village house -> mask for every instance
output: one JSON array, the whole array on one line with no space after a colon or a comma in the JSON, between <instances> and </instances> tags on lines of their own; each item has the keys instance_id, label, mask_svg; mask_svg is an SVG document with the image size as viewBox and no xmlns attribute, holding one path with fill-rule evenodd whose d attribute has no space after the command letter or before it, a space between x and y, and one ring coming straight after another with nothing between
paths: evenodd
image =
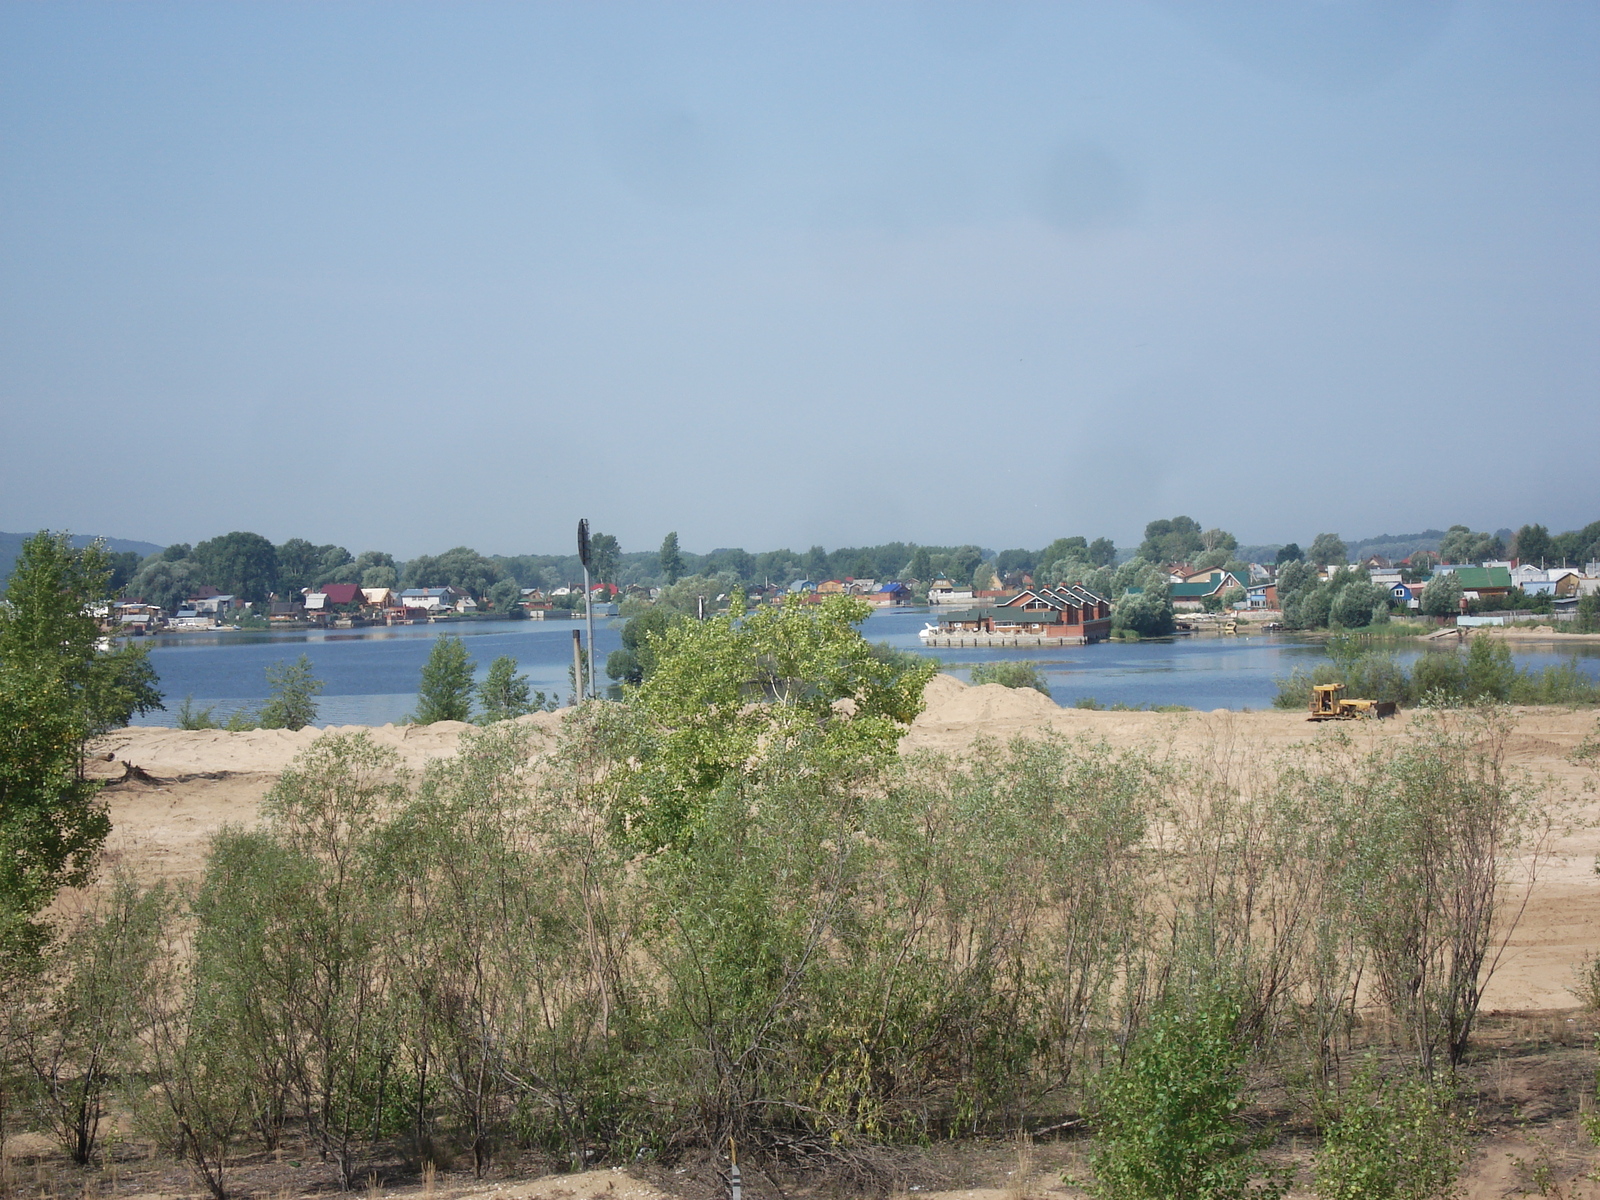
<instances>
[{"instance_id":1,"label":"village house","mask_svg":"<svg viewBox=\"0 0 1600 1200\"><path fill-rule=\"evenodd\" d=\"M405 608L418 610L430 616L456 611L457 605L466 594L457 589L448 586L433 588L413 588L403 590L400 594L401 603Z\"/></svg>"},{"instance_id":2,"label":"village house","mask_svg":"<svg viewBox=\"0 0 1600 1200\"><path fill-rule=\"evenodd\" d=\"M190 617L201 616L216 618L228 614L236 605L236 599L234 595L220 593L217 589L208 585L186 600L183 607Z\"/></svg>"},{"instance_id":3,"label":"village house","mask_svg":"<svg viewBox=\"0 0 1600 1200\"><path fill-rule=\"evenodd\" d=\"M1271 582L1265 583L1253 583L1246 590L1246 606L1252 610L1277 610L1279 606L1276 584Z\"/></svg>"},{"instance_id":4,"label":"village house","mask_svg":"<svg viewBox=\"0 0 1600 1200\"><path fill-rule=\"evenodd\" d=\"M1513 586L1510 569L1502 565L1482 567L1456 565L1442 566L1435 573L1454 573L1461 583L1464 600L1505 596Z\"/></svg>"},{"instance_id":5,"label":"village house","mask_svg":"<svg viewBox=\"0 0 1600 1200\"><path fill-rule=\"evenodd\" d=\"M1183 582L1172 584L1169 594L1175 607L1201 605L1207 597L1219 596L1233 586L1246 589L1248 595L1247 583L1230 572L1217 567L1202 573L1198 573Z\"/></svg>"}]
</instances>

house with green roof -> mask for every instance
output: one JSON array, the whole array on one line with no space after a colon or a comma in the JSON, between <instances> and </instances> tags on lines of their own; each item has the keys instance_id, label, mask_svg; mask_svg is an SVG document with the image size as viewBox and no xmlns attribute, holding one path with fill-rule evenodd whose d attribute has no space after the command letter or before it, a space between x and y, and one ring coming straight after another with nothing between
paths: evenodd
<instances>
[{"instance_id":1,"label":"house with green roof","mask_svg":"<svg viewBox=\"0 0 1600 1200\"><path fill-rule=\"evenodd\" d=\"M1440 566L1435 573L1453 573L1460 583L1466 598L1506 595L1513 586L1510 570L1502 566L1487 567L1469 566Z\"/></svg>"}]
</instances>

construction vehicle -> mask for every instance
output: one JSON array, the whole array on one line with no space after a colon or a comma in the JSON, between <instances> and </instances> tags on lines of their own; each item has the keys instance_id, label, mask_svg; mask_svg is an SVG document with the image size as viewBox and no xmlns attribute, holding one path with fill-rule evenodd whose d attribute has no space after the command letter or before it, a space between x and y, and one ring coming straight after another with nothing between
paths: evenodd
<instances>
[{"instance_id":1,"label":"construction vehicle","mask_svg":"<svg viewBox=\"0 0 1600 1200\"><path fill-rule=\"evenodd\" d=\"M1395 715L1397 708L1396 702L1365 699L1347 699L1343 697L1344 684L1312 685L1310 700L1310 721L1347 720L1372 718L1379 719Z\"/></svg>"}]
</instances>

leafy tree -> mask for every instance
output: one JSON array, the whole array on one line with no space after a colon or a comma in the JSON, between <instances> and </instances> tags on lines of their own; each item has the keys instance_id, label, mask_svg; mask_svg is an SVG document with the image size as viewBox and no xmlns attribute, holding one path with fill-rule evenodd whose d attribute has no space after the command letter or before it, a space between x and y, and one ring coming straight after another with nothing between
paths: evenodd
<instances>
[{"instance_id":1,"label":"leafy tree","mask_svg":"<svg viewBox=\"0 0 1600 1200\"><path fill-rule=\"evenodd\" d=\"M1600 521L1595 521L1579 530L1565 532L1552 538L1551 557L1560 559L1563 564L1580 566L1600 558Z\"/></svg>"},{"instance_id":2,"label":"leafy tree","mask_svg":"<svg viewBox=\"0 0 1600 1200\"><path fill-rule=\"evenodd\" d=\"M1388 594L1386 589L1372 583L1364 570L1337 572L1330 584L1329 623L1346 628L1358 628L1388 620Z\"/></svg>"},{"instance_id":3,"label":"leafy tree","mask_svg":"<svg viewBox=\"0 0 1600 1200\"><path fill-rule=\"evenodd\" d=\"M112 595L122 595L124 589L139 569L142 562L136 553L129 551L108 554L109 571L108 592Z\"/></svg>"},{"instance_id":4,"label":"leafy tree","mask_svg":"<svg viewBox=\"0 0 1600 1200\"><path fill-rule=\"evenodd\" d=\"M105 599L109 569L103 546L73 549L69 535L44 531L24 542L0 608L0 975L31 961L46 933L34 920L61 887L83 883L110 828L106 812L95 800L96 787L81 777L84 742L105 729L126 723L133 713L160 708L154 673L142 648L128 647L109 653L96 649L100 633L92 608Z\"/></svg>"},{"instance_id":5,"label":"leafy tree","mask_svg":"<svg viewBox=\"0 0 1600 1200\"><path fill-rule=\"evenodd\" d=\"M616 813L632 841L651 847L680 845L692 838L699 816L714 793L787 748L803 741L820 760L869 766L890 760L906 726L922 708L922 690L937 667L930 660L912 666L879 658L855 628L871 614L870 606L856 598L832 597L817 605L801 605L796 597L781 606L764 606L739 621L725 617L675 623L654 641L657 664L633 694L634 711L646 722L646 745L631 757ZM850 699L854 712L841 712L835 701Z\"/></svg>"},{"instance_id":6,"label":"leafy tree","mask_svg":"<svg viewBox=\"0 0 1600 1200\"><path fill-rule=\"evenodd\" d=\"M125 589L129 596L153 604L170 613L180 608L187 597L195 593L201 585L201 574L199 565L188 559L169 559L164 554L146 559Z\"/></svg>"},{"instance_id":7,"label":"leafy tree","mask_svg":"<svg viewBox=\"0 0 1600 1200\"><path fill-rule=\"evenodd\" d=\"M1066 560L1090 560L1089 546L1085 538L1075 536L1060 538L1055 540L1038 553L1036 565L1041 574L1059 561Z\"/></svg>"},{"instance_id":8,"label":"leafy tree","mask_svg":"<svg viewBox=\"0 0 1600 1200\"><path fill-rule=\"evenodd\" d=\"M422 670L415 721L419 724L428 724L443 720L466 721L470 719L472 702L474 665L459 636L444 636L437 639Z\"/></svg>"},{"instance_id":9,"label":"leafy tree","mask_svg":"<svg viewBox=\"0 0 1600 1200\"><path fill-rule=\"evenodd\" d=\"M467 592L476 600L482 600L494 584L504 577L505 571L499 564L462 545L437 556L422 556L407 563L403 578L408 587L435 587L452 586Z\"/></svg>"},{"instance_id":10,"label":"leafy tree","mask_svg":"<svg viewBox=\"0 0 1600 1200\"><path fill-rule=\"evenodd\" d=\"M1333 564L1343 565L1348 562L1348 547L1336 533L1319 533L1314 540L1308 552L1309 559L1320 567L1326 567Z\"/></svg>"},{"instance_id":11,"label":"leafy tree","mask_svg":"<svg viewBox=\"0 0 1600 1200\"><path fill-rule=\"evenodd\" d=\"M520 607L521 587L515 579L505 578L494 584L489 590L488 597L496 613L517 616L525 615L525 611Z\"/></svg>"},{"instance_id":12,"label":"leafy tree","mask_svg":"<svg viewBox=\"0 0 1600 1200\"><path fill-rule=\"evenodd\" d=\"M659 553L659 564L665 582L669 585L677 582L684 572L684 567L677 533L673 531L668 533L663 540Z\"/></svg>"},{"instance_id":13,"label":"leafy tree","mask_svg":"<svg viewBox=\"0 0 1600 1200\"><path fill-rule=\"evenodd\" d=\"M689 616L669 603L659 603L633 617L624 625L621 636L623 647L608 656L606 666L607 676L619 682L638 685L655 669L658 640L669 629Z\"/></svg>"},{"instance_id":14,"label":"leafy tree","mask_svg":"<svg viewBox=\"0 0 1600 1200\"><path fill-rule=\"evenodd\" d=\"M914 552L906 570L907 576L911 579L925 584L933 578L933 568L931 556L927 548L919 545Z\"/></svg>"},{"instance_id":15,"label":"leafy tree","mask_svg":"<svg viewBox=\"0 0 1600 1200\"><path fill-rule=\"evenodd\" d=\"M1213 552L1219 549L1229 553L1235 551L1238 547L1238 542L1236 537L1230 533L1219 528L1213 528L1205 531L1200 536L1205 552Z\"/></svg>"},{"instance_id":16,"label":"leafy tree","mask_svg":"<svg viewBox=\"0 0 1600 1200\"><path fill-rule=\"evenodd\" d=\"M205 581L223 593L235 595L253 603L265 602L278 585L279 567L276 549L270 541L255 533L236 531L195 545L192 556L199 565Z\"/></svg>"},{"instance_id":17,"label":"leafy tree","mask_svg":"<svg viewBox=\"0 0 1600 1200\"><path fill-rule=\"evenodd\" d=\"M619 543L613 535L596 532L590 539L591 574L595 582L615 584L621 552Z\"/></svg>"},{"instance_id":18,"label":"leafy tree","mask_svg":"<svg viewBox=\"0 0 1600 1200\"><path fill-rule=\"evenodd\" d=\"M1279 548L1275 558L1275 563L1280 566L1288 563L1302 560L1305 556L1298 544L1291 542Z\"/></svg>"},{"instance_id":19,"label":"leafy tree","mask_svg":"<svg viewBox=\"0 0 1600 1200\"><path fill-rule=\"evenodd\" d=\"M1220 996L1189 1008L1171 998L1161 1004L1135 1039L1123 1064L1108 1073L1096 1095L1096 1144L1091 1156L1096 1179L1091 1193L1100 1200L1239 1200L1282 1196L1288 1185L1264 1171L1256 1145L1240 1117L1245 1047L1238 1005ZM1267 1180L1252 1184L1252 1178L1262 1174Z\"/></svg>"},{"instance_id":20,"label":"leafy tree","mask_svg":"<svg viewBox=\"0 0 1600 1200\"><path fill-rule=\"evenodd\" d=\"M299 730L315 721L318 711L315 697L323 691L325 684L312 674L312 667L308 655L302 654L294 661L274 663L265 669L270 691L269 697L257 716L261 728Z\"/></svg>"},{"instance_id":21,"label":"leafy tree","mask_svg":"<svg viewBox=\"0 0 1600 1200\"><path fill-rule=\"evenodd\" d=\"M296 537L287 540L277 548L278 578L276 589L280 595L292 595L312 586L314 581L320 557L317 547L305 539Z\"/></svg>"},{"instance_id":22,"label":"leafy tree","mask_svg":"<svg viewBox=\"0 0 1600 1200\"><path fill-rule=\"evenodd\" d=\"M1553 558L1554 543L1546 526L1535 524L1521 526L1515 537L1511 551L1513 557L1524 563L1542 565Z\"/></svg>"},{"instance_id":23,"label":"leafy tree","mask_svg":"<svg viewBox=\"0 0 1600 1200\"><path fill-rule=\"evenodd\" d=\"M807 578L817 581L827 580L829 573L829 565L827 553L821 545L815 545L806 552L803 562L803 570Z\"/></svg>"},{"instance_id":24,"label":"leafy tree","mask_svg":"<svg viewBox=\"0 0 1600 1200\"><path fill-rule=\"evenodd\" d=\"M1440 545L1440 554L1445 562L1458 564L1479 562L1504 557L1504 544L1498 536L1487 532L1475 533L1466 525L1453 525L1447 531Z\"/></svg>"},{"instance_id":25,"label":"leafy tree","mask_svg":"<svg viewBox=\"0 0 1600 1200\"><path fill-rule=\"evenodd\" d=\"M1459 577L1453 572L1447 572L1433 578L1424 589L1421 599L1421 610L1424 614L1432 616L1447 616L1459 613L1463 590Z\"/></svg>"},{"instance_id":26,"label":"leafy tree","mask_svg":"<svg viewBox=\"0 0 1600 1200\"><path fill-rule=\"evenodd\" d=\"M1097 567L1108 567L1115 564L1116 552L1115 546L1111 539L1104 537L1099 537L1088 545L1088 560Z\"/></svg>"},{"instance_id":27,"label":"leafy tree","mask_svg":"<svg viewBox=\"0 0 1600 1200\"><path fill-rule=\"evenodd\" d=\"M175 562L187 559L191 556L193 548L190 544L182 543L173 543L160 552L160 556L164 561Z\"/></svg>"},{"instance_id":28,"label":"leafy tree","mask_svg":"<svg viewBox=\"0 0 1600 1200\"><path fill-rule=\"evenodd\" d=\"M387 588L392 589L398 587L398 575L394 566L380 566L367 567L360 576L360 583L363 588Z\"/></svg>"},{"instance_id":29,"label":"leafy tree","mask_svg":"<svg viewBox=\"0 0 1600 1200\"><path fill-rule=\"evenodd\" d=\"M1158 574L1151 574L1140 591L1125 593L1113 607L1112 620L1113 629L1135 632L1141 637L1155 637L1170 635L1177 628L1170 596L1170 586L1165 577Z\"/></svg>"},{"instance_id":30,"label":"leafy tree","mask_svg":"<svg viewBox=\"0 0 1600 1200\"><path fill-rule=\"evenodd\" d=\"M1040 564L1040 561L1033 552L1023 549L1014 549L1001 552L995 559L994 571L1002 577L1015 573L1033 573Z\"/></svg>"},{"instance_id":31,"label":"leafy tree","mask_svg":"<svg viewBox=\"0 0 1600 1200\"><path fill-rule=\"evenodd\" d=\"M992 562L982 562L974 569L971 579L971 585L974 591L991 590L996 586L996 568Z\"/></svg>"},{"instance_id":32,"label":"leafy tree","mask_svg":"<svg viewBox=\"0 0 1600 1200\"><path fill-rule=\"evenodd\" d=\"M485 725L517 717L543 708L546 700L544 693L531 693L528 675L516 673L517 662L512 656L498 656L491 664L485 680L476 687L480 710L476 723Z\"/></svg>"},{"instance_id":33,"label":"leafy tree","mask_svg":"<svg viewBox=\"0 0 1600 1200\"><path fill-rule=\"evenodd\" d=\"M1151 521L1146 527L1144 540L1139 549L1139 557L1155 563L1187 562L1206 549L1201 526L1189 516L1179 516L1168 520Z\"/></svg>"}]
</instances>

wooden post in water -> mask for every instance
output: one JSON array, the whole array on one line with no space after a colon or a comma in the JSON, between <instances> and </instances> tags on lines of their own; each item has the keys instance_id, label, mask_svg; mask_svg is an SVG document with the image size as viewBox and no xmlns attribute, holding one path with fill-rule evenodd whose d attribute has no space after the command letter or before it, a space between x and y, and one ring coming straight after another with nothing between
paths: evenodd
<instances>
[{"instance_id":1,"label":"wooden post in water","mask_svg":"<svg viewBox=\"0 0 1600 1200\"><path fill-rule=\"evenodd\" d=\"M573 701L575 706L581 702L584 692L584 684L582 654L582 635L581 630L574 628L572 632L573 644L573 680L574 686Z\"/></svg>"}]
</instances>

